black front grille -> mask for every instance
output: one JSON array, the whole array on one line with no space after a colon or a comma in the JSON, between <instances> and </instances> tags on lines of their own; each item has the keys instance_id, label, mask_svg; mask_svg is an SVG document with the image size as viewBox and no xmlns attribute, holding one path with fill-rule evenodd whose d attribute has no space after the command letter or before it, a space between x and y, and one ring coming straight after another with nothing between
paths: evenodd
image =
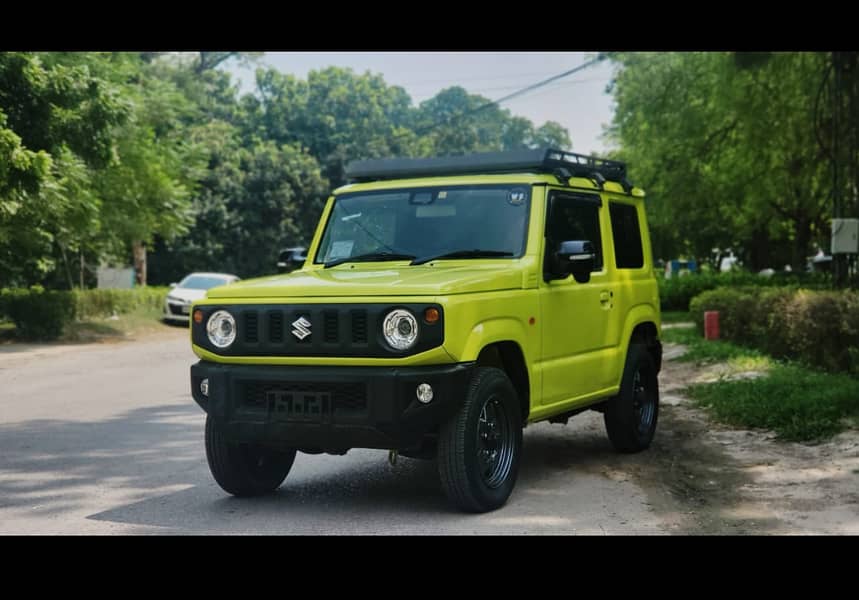
<instances>
[{"instance_id":1,"label":"black front grille","mask_svg":"<svg viewBox=\"0 0 859 600\"><path fill-rule=\"evenodd\" d=\"M188 313L182 313L182 306L180 306L168 303L169 310L171 314L178 315L183 315Z\"/></svg>"},{"instance_id":2,"label":"black front grille","mask_svg":"<svg viewBox=\"0 0 859 600\"><path fill-rule=\"evenodd\" d=\"M326 412L332 408L335 414L352 414L365 412L367 408L367 401L366 384L360 383L324 382L246 382L241 385L240 404L243 409L258 412L267 412L276 410L277 400L287 394L314 394L324 398L331 397L331 407L320 405Z\"/></svg>"},{"instance_id":3,"label":"black front grille","mask_svg":"<svg viewBox=\"0 0 859 600\"><path fill-rule=\"evenodd\" d=\"M440 346L444 340L443 312L440 320L431 325L421 319L425 309L431 306L443 311L439 304L292 304L217 305L200 306L204 313L202 323L192 327L192 336L195 344L221 356L333 356L356 357L400 357L418 353ZM388 347L381 335L381 326L386 313L395 308L408 308L419 320L420 331L417 345L404 354ZM215 310L228 310L235 317L238 330L237 340L227 349L215 348L207 338L205 323Z\"/></svg>"}]
</instances>

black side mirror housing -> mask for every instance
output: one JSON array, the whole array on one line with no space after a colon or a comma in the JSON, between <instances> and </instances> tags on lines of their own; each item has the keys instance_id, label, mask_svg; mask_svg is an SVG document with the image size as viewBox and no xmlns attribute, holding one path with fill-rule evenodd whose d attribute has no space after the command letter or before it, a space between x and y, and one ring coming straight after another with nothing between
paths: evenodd
<instances>
[{"instance_id":1,"label":"black side mirror housing","mask_svg":"<svg viewBox=\"0 0 859 600\"><path fill-rule=\"evenodd\" d=\"M596 261L596 255L592 242L585 240L565 241L559 243L555 256L554 266L553 278L563 278L571 274L578 283L587 283L590 279L590 275L594 268Z\"/></svg>"},{"instance_id":2,"label":"black side mirror housing","mask_svg":"<svg viewBox=\"0 0 859 600\"><path fill-rule=\"evenodd\" d=\"M277 263L277 269L278 273L288 273L302 268L306 260L305 253L300 251L286 251L281 254Z\"/></svg>"}]
</instances>

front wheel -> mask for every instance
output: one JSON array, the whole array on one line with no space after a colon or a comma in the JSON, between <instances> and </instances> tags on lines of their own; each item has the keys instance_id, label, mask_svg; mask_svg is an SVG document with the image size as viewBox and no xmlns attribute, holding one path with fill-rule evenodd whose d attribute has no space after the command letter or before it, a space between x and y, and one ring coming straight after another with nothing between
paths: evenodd
<instances>
[{"instance_id":1,"label":"front wheel","mask_svg":"<svg viewBox=\"0 0 859 600\"><path fill-rule=\"evenodd\" d=\"M465 402L456 415L441 427L438 443L438 456L440 479L448 498L460 509L471 512L485 512L497 509L505 504L515 485L522 448L522 436L521 413L515 389L504 372L497 368L481 368L476 369L469 386Z\"/></svg>"},{"instance_id":2,"label":"front wheel","mask_svg":"<svg viewBox=\"0 0 859 600\"><path fill-rule=\"evenodd\" d=\"M268 448L259 444L230 442L223 435L212 416L207 416L205 434L206 455L212 475L223 490L233 495L241 497L258 496L275 491L284 481L294 462L296 450L281 451Z\"/></svg>"},{"instance_id":3,"label":"front wheel","mask_svg":"<svg viewBox=\"0 0 859 600\"><path fill-rule=\"evenodd\" d=\"M630 344L619 393L607 402L604 413L604 419L609 439L617 451L627 453L635 453L648 448L654 436L658 419L659 397L657 373L654 361L646 347L640 344Z\"/></svg>"}]
</instances>

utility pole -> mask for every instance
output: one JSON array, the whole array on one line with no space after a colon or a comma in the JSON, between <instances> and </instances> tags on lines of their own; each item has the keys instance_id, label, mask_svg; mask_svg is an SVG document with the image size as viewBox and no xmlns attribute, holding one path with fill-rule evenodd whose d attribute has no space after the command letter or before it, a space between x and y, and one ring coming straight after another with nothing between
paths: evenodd
<instances>
[{"instance_id":1,"label":"utility pole","mask_svg":"<svg viewBox=\"0 0 859 600\"><path fill-rule=\"evenodd\" d=\"M831 139L833 219L839 219L859 217L859 163L859 89L859 52L831 52L833 78L831 83L832 119ZM834 282L837 287L844 287L848 282L851 266L856 262L856 254L833 254L833 270Z\"/></svg>"}]
</instances>

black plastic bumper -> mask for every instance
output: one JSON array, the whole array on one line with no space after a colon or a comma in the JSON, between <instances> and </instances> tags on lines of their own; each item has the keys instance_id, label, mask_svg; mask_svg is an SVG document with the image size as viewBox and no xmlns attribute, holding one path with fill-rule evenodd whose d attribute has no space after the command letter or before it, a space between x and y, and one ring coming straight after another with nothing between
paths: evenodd
<instances>
[{"instance_id":1,"label":"black plastic bumper","mask_svg":"<svg viewBox=\"0 0 859 600\"><path fill-rule=\"evenodd\" d=\"M474 363L418 367L263 366L226 364L200 361L191 367L191 387L193 398L219 425L226 436L232 440L287 445L299 448L334 452L356 447L402 449L419 445L424 436L453 416L464 402ZM433 387L433 399L426 405L417 400L416 389L423 382ZM208 378L208 397L201 393L201 382Z\"/></svg>"}]
</instances>

